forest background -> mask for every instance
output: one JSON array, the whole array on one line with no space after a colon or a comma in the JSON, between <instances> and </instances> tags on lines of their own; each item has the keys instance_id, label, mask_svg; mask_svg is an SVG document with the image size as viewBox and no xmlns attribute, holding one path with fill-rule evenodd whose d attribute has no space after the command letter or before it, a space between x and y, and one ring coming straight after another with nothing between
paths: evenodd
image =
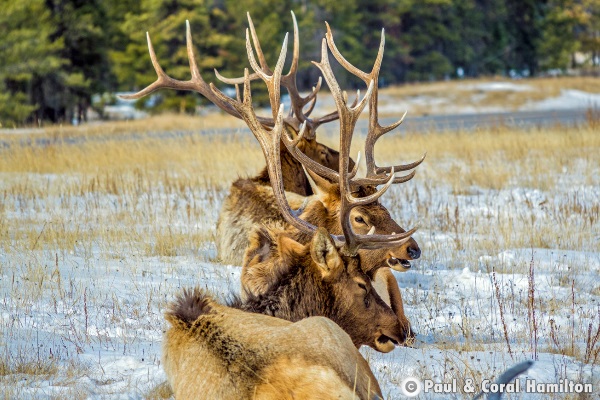
<instances>
[{"instance_id":1,"label":"forest background","mask_svg":"<svg viewBox=\"0 0 600 400\"><path fill-rule=\"evenodd\" d=\"M291 9L296 13L300 28L301 60L297 83L302 91L316 84L320 72L309 62L320 59L320 40L324 35L326 20L333 27L338 45L348 60L365 69L375 58L383 26L386 31L386 52L379 85L384 86L410 82L499 75L515 78L553 74L598 74L600 54L600 0L347 0L343 2L328 0L45 0L0 0L0 127L50 123L77 123L87 120L90 109L103 118L103 107L116 101L116 92L140 89L156 79L148 57L145 32L149 30L161 65L175 78L188 79L189 71L185 43L185 19L190 21L197 57L203 75L212 79L214 67L225 76L240 76L247 61L245 46L246 11L252 15L267 59L272 63L279 51L284 32L292 32ZM194 94L168 91L151 101L143 99L135 106L154 112L170 110L194 114L205 100ZM339 82L345 87L351 87L356 83L341 72Z\"/></svg>"}]
</instances>

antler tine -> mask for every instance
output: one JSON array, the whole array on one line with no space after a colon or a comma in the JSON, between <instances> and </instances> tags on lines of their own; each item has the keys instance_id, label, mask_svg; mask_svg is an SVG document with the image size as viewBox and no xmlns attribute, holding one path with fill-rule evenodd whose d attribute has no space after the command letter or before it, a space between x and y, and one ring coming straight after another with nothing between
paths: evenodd
<instances>
[{"instance_id":1,"label":"antler tine","mask_svg":"<svg viewBox=\"0 0 600 400\"><path fill-rule=\"evenodd\" d=\"M294 36L292 61L289 72L283 77L281 83L288 91L290 98L293 116L285 121L296 129L300 123L308 122L310 132L306 135L307 139L314 139L316 130L320 123L314 123L309 117L313 110L316 103L317 94L321 86L321 77L311 93L304 97L299 94L296 80L299 56L299 30L295 13L291 11L293 23ZM310 103L309 109L305 113L303 110L305 106Z\"/></svg>"},{"instance_id":2,"label":"antler tine","mask_svg":"<svg viewBox=\"0 0 600 400\"><path fill-rule=\"evenodd\" d=\"M252 40L257 53L262 70L268 75L272 75L272 72L268 66L263 52L252 20L249 12L247 12L247 16L250 30L252 36Z\"/></svg>"},{"instance_id":3,"label":"antler tine","mask_svg":"<svg viewBox=\"0 0 600 400\"><path fill-rule=\"evenodd\" d=\"M365 179L377 178L383 173L389 173L393 167L376 167L374 153L374 147L376 142L380 137L398 127L403 122L406 112L399 121L387 126L380 126L378 119L378 90L376 86L373 95L370 100L369 109L369 130L365 144L365 157L367 168L367 174ZM344 58L337 48L335 44L330 26L327 23L327 31L326 36L329 47L337 61L351 73L363 80L367 85L370 80L377 82L383 58L385 43L385 30L382 29L380 44L377 56L371 72L369 74L357 68ZM423 161L425 156L419 160L412 163L394 166L394 171L406 171L415 168ZM404 179L411 175L407 175L394 183L405 182L410 179ZM382 182L378 178L372 183Z\"/></svg>"},{"instance_id":4,"label":"antler tine","mask_svg":"<svg viewBox=\"0 0 600 400\"><path fill-rule=\"evenodd\" d=\"M292 60L289 72L285 76L295 76L297 71L299 56L299 31L297 22L295 14L292 10L291 12L293 23L293 31L294 35L293 50Z\"/></svg>"},{"instance_id":5,"label":"antler tine","mask_svg":"<svg viewBox=\"0 0 600 400\"><path fill-rule=\"evenodd\" d=\"M312 112L316 104L317 96L317 94L320 89L322 83L322 79L320 76L317 83L317 85L312 88L311 97L311 101L310 99L308 110L306 110L305 114L308 118ZM336 114L337 116L337 111Z\"/></svg>"},{"instance_id":6,"label":"antler tine","mask_svg":"<svg viewBox=\"0 0 600 400\"><path fill-rule=\"evenodd\" d=\"M194 91L199 93L220 108L229 114L237 118L241 118L240 114L235 109L230 102L224 102L220 96L217 96L211 86L205 82L200 73L195 58L190 25L188 20L186 20L186 44L191 74L191 79L186 81L177 80L168 76L161 67L157 57L148 32L146 33L150 58L153 66L157 74L157 80L145 88L134 94L128 95L121 95L120 97L126 99L138 99L163 88L186 91ZM259 121L266 126L273 126L274 120L270 119L259 117Z\"/></svg>"},{"instance_id":7,"label":"antler tine","mask_svg":"<svg viewBox=\"0 0 600 400\"><path fill-rule=\"evenodd\" d=\"M286 33L280 53L274 72L265 72L257 63L254 56L254 52L250 43L249 32L247 28L246 33L246 47L248 56L251 66L266 84L269 93L269 97L274 118L277 114L280 103L280 88L282 72L285 61L287 50L288 34ZM260 51L259 53L259 59L260 57Z\"/></svg>"},{"instance_id":8,"label":"antler tine","mask_svg":"<svg viewBox=\"0 0 600 400\"><path fill-rule=\"evenodd\" d=\"M372 80L372 73L368 74L354 66L348 61L345 58L337 48L334 41L331 29L328 23L325 22L327 30L326 35L328 46L335 58L347 71L356 76L362 80L368 85L369 81ZM379 53L378 56L379 59Z\"/></svg>"},{"instance_id":9,"label":"antler tine","mask_svg":"<svg viewBox=\"0 0 600 400\"><path fill-rule=\"evenodd\" d=\"M341 193L340 220L345 240L345 244L341 251L349 255L355 254L360 248L371 249L396 246L409 240L410 236L415 232L416 228L404 233L391 235L378 235L371 232L367 235L359 235L354 233L350 222L350 213L353 208L376 201L386 192L393 183L410 179L414 174L396 178L393 166L389 176L382 182L382 174L362 179L349 179L355 172L348 172L349 152L353 133L357 119L368 101L370 105L370 115L372 115L371 110L376 110L377 102L377 91L376 84L383 54L383 40L371 75L359 70L347 61L335 47L329 26L327 26L327 40L322 43L322 59L320 63L315 63L321 70L333 95L340 120L340 164L338 173ZM351 73L362 79L369 86L366 95L359 101L348 107L347 99L341 91L329 63L326 43L340 64ZM381 189L371 195L360 198L354 197L351 192L351 184L360 184L386 183Z\"/></svg>"},{"instance_id":10,"label":"antler tine","mask_svg":"<svg viewBox=\"0 0 600 400\"><path fill-rule=\"evenodd\" d=\"M243 84L245 79L244 77L232 78L228 78L221 75L215 67L214 71L217 78L218 79L222 82L227 84L234 85ZM252 73L254 74L250 74L249 79L252 81L259 79L260 79L260 76L256 73Z\"/></svg>"},{"instance_id":11,"label":"antler tine","mask_svg":"<svg viewBox=\"0 0 600 400\"><path fill-rule=\"evenodd\" d=\"M394 247L405 243L410 240L410 238L418 229L418 227L415 227L410 230L406 232L400 234L388 235L380 235L376 234L366 235L361 235L355 234L356 238L359 243L359 249L379 249L385 247Z\"/></svg>"}]
</instances>

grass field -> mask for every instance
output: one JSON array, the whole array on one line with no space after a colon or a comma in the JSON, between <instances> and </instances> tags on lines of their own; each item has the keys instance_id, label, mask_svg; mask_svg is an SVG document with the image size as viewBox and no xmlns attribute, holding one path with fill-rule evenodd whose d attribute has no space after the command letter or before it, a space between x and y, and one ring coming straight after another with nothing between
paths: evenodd
<instances>
[{"instance_id":1,"label":"grass field","mask_svg":"<svg viewBox=\"0 0 600 400\"><path fill-rule=\"evenodd\" d=\"M0 254L0 384L3 398L161 398L168 395L160 365L161 335L166 326L161 312L180 288L201 284L221 296L239 289L239 267L222 265L215 261L214 234L220 206L236 176L254 175L265 163L252 135L231 122L229 134L220 130L219 118L210 120L188 117L160 117L146 122L118 123L83 129L55 128L27 135L0 134ZM501 128L469 132L443 132L424 134L396 134L382 139L375 150L380 164L412 161L427 151L427 158L411 182L392 188L382 200L403 227L421 226L415 237L424 253L409 272L396 275L403 293L407 314L418 333L415 348L398 348L385 356L363 348L388 398L400 398L399 385L406 376L445 382L453 379L493 379L512 364L525 359L538 359L528 376L550 384L564 378L592 384L599 391L600 331L600 137L594 120L584 127L518 131ZM337 148L335 137L325 135L320 140Z\"/></svg>"}]
</instances>

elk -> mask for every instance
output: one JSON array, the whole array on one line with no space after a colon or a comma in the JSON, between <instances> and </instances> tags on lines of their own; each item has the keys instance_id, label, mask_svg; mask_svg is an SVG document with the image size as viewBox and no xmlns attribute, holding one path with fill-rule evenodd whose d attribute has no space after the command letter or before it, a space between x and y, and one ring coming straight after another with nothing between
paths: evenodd
<instances>
[{"instance_id":1,"label":"elk","mask_svg":"<svg viewBox=\"0 0 600 400\"><path fill-rule=\"evenodd\" d=\"M191 290L184 290L170 306L164 316L171 326L165 333L163 344L163 366L176 399L204 398L219 399L306 399L310 398L327 399L383 399L381 389L368 364L353 344L349 336L331 320L321 317L310 317L294 323L265 315L251 313L220 304L198 288Z\"/></svg>"},{"instance_id":2,"label":"elk","mask_svg":"<svg viewBox=\"0 0 600 400\"><path fill-rule=\"evenodd\" d=\"M374 226L364 233L356 233L352 225L357 209L377 201L393 183L405 181L414 175L395 177L395 166L368 173L366 178L356 178L357 168L349 169L350 159L349 154L354 127L362 111L373 95L374 79L369 80L367 93L362 99L349 107L329 64L326 40L322 43L322 60L316 65L321 69L334 98L340 119L340 141L339 168L337 172L313 161L300 152L297 146L306 128L306 122L301 125L298 137L292 138L284 134L283 105L279 104L277 90L270 85L279 81L285 58L287 35L277 65L271 75L262 72L249 51L251 65L268 86L272 110L278 109L272 129L265 128L260 122L253 108L249 72L245 69L243 91L235 100L214 89L215 95L239 113L258 141L265 157L270 182L275 200L288 228L260 228L252 234L250 246L246 252L242 275L242 282L245 298L243 309L267 314L293 321L312 316L327 316L349 333L356 346L365 344L383 352L391 351L396 343L404 341L411 331L407 320L401 321L372 288L370 281L378 268L367 269L372 275L368 276L361 265L359 250L371 251L397 247L409 241L415 230L391 234L376 233ZM315 180L320 175L337 181L340 201L338 208L342 235L331 234L301 218L291 208L286 198L281 159L281 142L307 169L316 173ZM310 237L310 244L302 244L285 234L287 229L296 230ZM383 188L361 196L355 191L366 184L373 186L384 184Z\"/></svg>"},{"instance_id":3,"label":"elk","mask_svg":"<svg viewBox=\"0 0 600 400\"><path fill-rule=\"evenodd\" d=\"M367 345L382 353L392 351L396 344L404 342L410 333L410 326L407 320L401 321L390 307L385 303L374 289L371 282L373 278L362 271L359 257L343 255L343 248L337 248L325 228L317 228L308 244L300 244L287 235L285 231L275 226L256 229L251 236L251 245L248 250L243 271L242 284L243 301L240 306L242 310L265 314L295 322L310 316L323 316L332 320L349 334L355 346ZM249 287L248 283L256 284Z\"/></svg>"},{"instance_id":4,"label":"elk","mask_svg":"<svg viewBox=\"0 0 600 400\"><path fill-rule=\"evenodd\" d=\"M252 178L240 178L232 184L229 195L225 199L218 219L216 240L218 257L222 262L239 266L243 260L243 255L248 246L248 232L257 225L269 221L284 221L275 204L266 168L256 177ZM281 78L281 84L288 88L292 105L292 115L302 115L301 119L293 119L296 125L301 120L308 125L296 148L305 156L330 169L336 169L339 164L339 153L315 141L315 130L319 125L339 118L337 111L315 121L307 117L314 108L316 102L316 93L321 85L321 79L311 94L315 94L309 110L306 114L302 114L302 109L305 103L296 90L295 79L299 54L298 28L296 19L292 11L294 27L294 46L292 64L289 73ZM281 152L284 187L292 204L299 208L307 199L302 196L312 193L320 194L311 200L320 201L329 217L338 215L339 193L334 187L327 185L319 187L319 182L313 182L304 174L302 163L284 147ZM358 225L376 226L377 231L384 233L405 232L391 217L387 209L377 202L373 202L362 207L357 213ZM409 261L420 257L421 250L415 240L412 239L401 247L389 251L389 254L379 254L382 258L374 260L383 263L398 271L407 271L411 266ZM249 28L260 66L254 62L255 70L261 69L250 76L250 80L259 79L259 73L272 75L272 71L267 64L254 28L252 20L248 14ZM377 175L377 167L374 163L373 150L377 137L369 137L367 141L366 155L373 175ZM320 220L329 222L325 227L331 232L341 233L339 223L335 217ZM404 171L416 168L424 158L416 162L396 167L396 171ZM287 131L294 137L298 136L299 125L290 126L284 119ZM229 79L218 76L224 82L237 85L243 83L243 78ZM247 34L247 44L248 58L254 61L254 53ZM366 181L361 190L371 191L373 182ZM377 98L376 93L374 97L375 123L377 120ZM372 73L374 78L378 79L379 67ZM349 169L354 168L354 161L349 157ZM411 179L414 175L409 175L404 181ZM399 123L379 136L396 127ZM289 80L295 83L290 86Z\"/></svg>"},{"instance_id":5,"label":"elk","mask_svg":"<svg viewBox=\"0 0 600 400\"><path fill-rule=\"evenodd\" d=\"M294 55L290 72L284 76L282 72L287 46L287 34L275 70L271 71L265 61L250 18L250 29L260 64L256 61L250 40L250 32L246 30L246 44L250 63L255 72L252 76L246 72L243 78L227 79L216 72L217 78L226 83L235 83L237 95L235 100L226 96L212 84L207 84L199 73L194 54L189 22L186 31L187 48L192 78L187 81L179 81L168 76L161 68L148 35L148 44L151 60L158 77L156 81L141 91L124 98L139 98L161 88L197 91L227 113L244 120L254 134L260 129L276 129L280 111L280 86L287 88L292 100L292 112L286 117L281 116L280 131L285 131L285 135L279 135L285 146L277 145L277 152L283 161L278 164L286 171L281 180L282 190L295 186L286 178L300 170L304 179L308 179L301 170L303 166L326 178L314 181L339 180L339 174L322 163L315 152L310 156L308 140L314 140L316 128L323 123L338 119L345 133L347 148L345 154L334 152L325 152L328 163L337 160L339 166L344 165L344 172L352 171L352 178L346 186L349 190L342 189L341 184L323 191L319 201L313 209L321 204L324 212L313 217L319 224L327 220L332 221L327 230L337 236L344 230L344 223L353 225L361 236L373 230L380 235L401 234L405 231L393 221L386 209L377 202L376 185L405 182L414 176L414 171L408 175L387 180L396 171L404 171L412 169L419 165L423 159L410 164L391 167L376 167L373 155L376 140L399 125L402 120L388 127L380 126L377 117L377 89L373 82L377 82L383 52L384 34L373 72L366 74L349 64L336 49L329 28L327 39L334 55L348 70L369 83L369 133L365 146L365 154L367 162L367 178L353 178L357 171L349 154L351 135L358 113L351 123L352 129L348 130L348 117L338 105L338 111L316 119L309 118L315 104L321 80L308 96L300 97L296 85L296 72L298 60L298 43L297 24L294 16ZM402 271L410 266L408 260L420 256L420 249L409 233L402 241L360 253L365 259L361 265L371 278L379 277L384 287L384 297L392 306L404 326L409 324L403 310L402 298L396 282L388 268L380 268L385 265ZM240 222L236 237L245 238L257 219L264 220L267 216L259 214L244 215L244 210L269 209L275 220L288 219L280 214L281 202L275 193L266 189L263 172L258 178L244 182L244 195L239 198L253 197L251 206L235 207L243 215L232 219ZM259 78L267 84L273 117L248 116L250 81ZM361 198L360 207L353 207L351 220L344 222L337 218L344 203L343 194L355 192L360 196L365 193L373 193ZM337 86L336 104L345 96ZM307 239L306 232L299 231L298 235L306 243ZM244 84L243 100L238 86L239 82ZM267 167L267 174L271 183L272 171ZM366 96L360 107L362 111L367 101ZM277 201L279 208L272 207L273 199ZM334 76L330 70L328 81ZM323 187L324 183L317 183L316 187ZM357 107L358 98L351 108Z\"/></svg>"},{"instance_id":6,"label":"elk","mask_svg":"<svg viewBox=\"0 0 600 400\"><path fill-rule=\"evenodd\" d=\"M269 222L283 222L284 220L274 199L273 192L269 185L267 167L257 178L239 178L232 184L229 195L225 199L218 219L216 240L218 255L222 262L237 265L242 263L244 251L249 247L249 232L257 226ZM312 128L306 127L304 135L298 135L299 126L292 129L286 124L286 129L296 140L295 150L291 153L286 147L280 152L284 187L289 202L296 208L300 208L304 203L309 205L302 218L316 225L323 226L330 232L341 235L341 224L339 220L340 191L339 186L308 172L313 179L307 177L315 196L308 199L304 197L305 191L290 189L290 177L304 176L302 162L291 154L301 155L316 161L331 171L333 163L339 165L339 153L332 150L314 141L315 131L310 119L305 115L304 122ZM411 266L409 261L420 257L421 251L415 240L411 238L408 242L394 248L361 252L362 266L373 278L379 293L394 310L403 324L407 324L401 294L394 276L386 266L398 271L407 271ZM387 209L376 200L355 210L352 221L354 229L365 234L373 227L379 232L385 234L406 232L391 217ZM389 172L390 168L379 168L374 161L374 146L378 138L398 126L403 120L389 127L380 127L377 118L377 89L375 86L370 102L370 127L365 146L369 178L376 178L381 172ZM247 34L247 53L256 72L250 76L250 80L273 74L266 62L251 19L248 14L249 28L260 66L254 60L254 53ZM373 193L377 184L383 181L375 179L353 182L354 191L360 196ZM294 26L294 50L290 72L283 78L295 81L295 74L298 61L298 30L295 17L292 11ZM370 75L358 72L359 77L377 81L384 49L384 36L382 31L382 41L376 63ZM351 71L356 70L341 55L335 45L329 26L327 36L332 45L332 50L336 58ZM424 156L419 160L410 164L396 166L395 171L406 171L415 168L424 160ZM296 91L289 91L293 113L303 108L295 103L299 97ZM306 244L310 237L296 230L295 239ZM219 78L225 82L237 85L243 83L243 78L233 79ZM414 176L414 172L404 177L398 178L393 183L406 182ZM354 168L355 162L348 156L348 169ZM328 172L326 176L335 182L335 175ZM306 134L310 136L311 141L305 141ZM338 110L332 116L338 117Z\"/></svg>"}]
</instances>

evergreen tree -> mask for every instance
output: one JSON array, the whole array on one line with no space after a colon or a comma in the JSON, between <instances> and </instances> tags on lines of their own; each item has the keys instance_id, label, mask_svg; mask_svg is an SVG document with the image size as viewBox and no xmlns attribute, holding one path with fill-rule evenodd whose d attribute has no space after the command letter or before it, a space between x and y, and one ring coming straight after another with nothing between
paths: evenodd
<instances>
[{"instance_id":1,"label":"evergreen tree","mask_svg":"<svg viewBox=\"0 0 600 400\"><path fill-rule=\"evenodd\" d=\"M197 63L203 76L207 78L213 75L212 68L217 68L223 73L228 73L227 69L223 70L228 58L237 59L239 54L231 51L231 44L234 40L229 33L222 33L228 26L230 19L223 11L204 0L142 0L138 11L126 13L119 30L127 37L128 42L123 50L111 52L115 73L119 80L121 89L140 89L155 81L156 75L149 58L145 31L149 32L158 59L165 72L176 79L189 79L190 73L185 38L185 21L189 19L191 28ZM161 91L159 97L163 99L156 110L169 109L192 112L200 100L200 96L187 92ZM149 98L145 98L139 101L144 104Z\"/></svg>"},{"instance_id":2,"label":"evergreen tree","mask_svg":"<svg viewBox=\"0 0 600 400\"><path fill-rule=\"evenodd\" d=\"M109 37L104 33L108 31L109 22L104 7L104 3L99 0L47 0L46 3L52 13L56 26L54 33L50 35L51 40L62 40L64 45L60 52L63 59L67 61L61 71L60 76L50 77L39 85L42 89L38 94L46 104L43 117L48 118L54 122L61 121L86 120L86 111L91 101L92 94L104 91L112 87L112 76L108 55Z\"/></svg>"},{"instance_id":3,"label":"evergreen tree","mask_svg":"<svg viewBox=\"0 0 600 400\"><path fill-rule=\"evenodd\" d=\"M542 37L543 11L546 0L506 0L507 16L507 24L511 39L509 44L510 48L510 53L507 66L520 72L522 71L530 75L534 75L538 72L539 62L538 58L540 41Z\"/></svg>"},{"instance_id":4,"label":"evergreen tree","mask_svg":"<svg viewBox=\"0 0 600 400\"><path fill-rule=\"evenodd\" d=\"M60 75L65 62L58 55L64 46L62 38L52 42L49 38L53 30L52 19L49 12L45 7L44 0L25 0L17 2L6 0L0 0L0 7L3 11L0 15L0 25L3 29L0 35L0 125L5 126L11 126L28 122L34 122L34 112L39 112L46 105L34 95L39 89L36 85L48 77ZM38 114L38 118L43 118L43 114Z\"/></svg>"}]
</instances>

